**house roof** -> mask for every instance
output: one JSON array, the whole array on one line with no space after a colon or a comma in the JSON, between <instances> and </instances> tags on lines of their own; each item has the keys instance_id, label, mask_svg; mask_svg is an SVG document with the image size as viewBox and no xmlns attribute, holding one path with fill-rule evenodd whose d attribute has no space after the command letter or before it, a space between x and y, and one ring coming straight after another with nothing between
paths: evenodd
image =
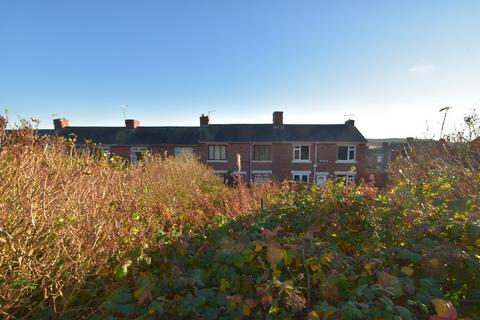
<instances>
[{"instance_id":1,"label":"house roof","mask_svg":"<svg viewBox=\"0 0 480 320\"><path fill-rule=\"evenodd\" d=\"M39 134L56 135L67 137L72 134L76 135L78 143L82 144L86 140L90 140L95 143L121 145L194 145L200 142L292 142L296 141L309 142L358 142L363 143L368 142L355 126L343 124L324 124L316 125L294 124L286 124L278 127L271 124L215 124L202 127L138 127L134 129L123 127L67 127L57 130L39 130Z\"/></svg>"},{"instance_id":2,"label":"house roof","mask_svg":"<svg viewBox=\"0 0 480 320\"><path fill-rule=\"evenodd\" d=\"M82 144L88 139L95 143L99 143L107 145L193 145L198 144L199 132L199 127L138 127L134 129L130 129L125 127L72 127L68 126L59 130L39 130L39 134L56 135L67 137L72 134L76 135L77 143Z\"/></svg>"},{"instance_id":3,"label":"house roof","mask_svg":"<svg viewBox=\"0 0 480 320\"><path fill-rule=\"evenodd\" d=\"M222 124L218 125L210 125L202 129L200 136L200 141L209 142L282 142L286 141L291 142L295 141L314 142L331 142L335 141L350 142L367 142L365 138L356 127L344 124L322 124L318 125L300 124L286 124L278 127L271 124Z\"/></svg>"}]
</instances>

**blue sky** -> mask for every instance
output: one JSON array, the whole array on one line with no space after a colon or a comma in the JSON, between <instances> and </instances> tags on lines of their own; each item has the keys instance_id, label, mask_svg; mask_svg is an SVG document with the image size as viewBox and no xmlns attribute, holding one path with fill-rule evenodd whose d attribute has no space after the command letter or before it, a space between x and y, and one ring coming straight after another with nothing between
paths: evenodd
<instances>
[{"instance_id":1,"label":"blue sky","mask_svg":"<svg viewBox=\"0 0 480 320\"><path fill-rule=\"evenodd\" d=\"M423 136L427 127L434 133L438 131L442 116L437 110L446 105L453 107L447 119L449 129L474 107L480 108L480 1L443 0L387 1L346 0L336 1L225 0L211 1L146 1L94 0L88 1L0 0L0 113L7 109L10 121L32 117L40 119L42 128L52 127L51 120L58 116L69 118L71 125L123 125L122 105L127 104L127 118L138 118L143 125L197 125L199 114L211 111L211 123L270 123L272 110L283 110L285 123L342 123L346 114L353 114L359 129L369 138Z\"/></svg>"}]
</instances>

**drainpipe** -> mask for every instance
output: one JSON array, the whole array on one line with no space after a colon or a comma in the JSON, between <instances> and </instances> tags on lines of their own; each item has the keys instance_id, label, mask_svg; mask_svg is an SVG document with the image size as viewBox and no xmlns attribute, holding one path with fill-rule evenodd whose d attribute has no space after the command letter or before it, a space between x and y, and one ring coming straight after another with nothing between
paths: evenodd
<instances>
[{"instance_id":1,"label":"drainpipe","mask_svg":"<svg viewBox=\"0 0 480 320\"><path fill-rule=\"evenodd\" d=\"M250 143L249 146L249 172L248 174L249 178L249 182L253 181L252 180L252 174L251 176L252 172L252 143Z\"/></svg>"},{"instance_id":2,"label":"drainpipe","mask_svg":"<svg viewBox=\"0 0 480 320\"><path fill-rule=\"evenodd\" d=\"M317 161L317 149L318 143L315 143L315 152L313 168L313 178L315 185L316 183L316 177Z\"/></svg>"}]
</instances>

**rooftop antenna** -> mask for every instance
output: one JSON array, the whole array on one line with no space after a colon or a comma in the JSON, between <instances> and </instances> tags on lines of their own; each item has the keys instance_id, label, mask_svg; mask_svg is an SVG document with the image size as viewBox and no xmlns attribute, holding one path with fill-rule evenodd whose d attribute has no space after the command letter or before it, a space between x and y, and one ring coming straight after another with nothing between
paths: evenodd
<instances>
[{"instance_id":1,"label":"rooftop antenna","mask_svg":"<svg viewBox=\"0 0 480 320\"><path fill-rule=\"evenodd\" d=\"M126 119L126 109L128 106L128 104L122 104L123 112L123 116L125 121Z\"/></svg>"},{"instance_id":2,"label":"rooftop antenna","mask_svg":"<svg viewBox=\"0 0 480 320\"><path fill-rule=\"evenodd\" d=\"M444 112L444 115L441 128L440 135L440 139L442 138L444 127L445 122L447 114L448 114L448 111L452 108L447 106L442 108L438 111L440 112Z\"/></svg>"},{"instance_id":3,"label":"rooftop antenna","mask_svg":"<svg viewBox=\"0 0 480 320\"><path fill-rule=\"evenodd\" d=\"M348 114L344 115L344 123L346 121L346 117L353 117L356 115L354 114Z\"/></svg>"}]
</instances>

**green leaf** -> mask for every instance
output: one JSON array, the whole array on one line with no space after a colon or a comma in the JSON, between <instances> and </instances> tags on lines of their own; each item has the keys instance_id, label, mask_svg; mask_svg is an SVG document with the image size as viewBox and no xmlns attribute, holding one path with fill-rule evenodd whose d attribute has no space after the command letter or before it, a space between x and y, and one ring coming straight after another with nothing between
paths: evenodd
<instances>
[{"instance_id":1,"label":"green leaf","mask_svg":"<svg viewBox=\"0 0 480 320\"><path fill-rule=\"evenodd\" d=\"M412 315L409 310L401 306L396 306L395 308L396 312L400 315L403 320L414 320L413 316Z\"/></svg>"},{"instance_id":2,"label":"green leaf","mask_svg":"<svg viewBox=\"0 0 480 320\"><path fill-rule=\"evenodd\" d=\"M209 320L213 320L217 319L218 312L216 307L208 307L206 311L203 314L204 319Z\"/></svg>"},{"instance_id":3,"label":"green leaf","mask_svg":"<svg viewBox=\"0 0 480 320\"><path fill-rule=\"evenodd\" d=\"M422 260L422 256L419 254L406 249L402 249L399 249L398 254L399 259L408 260L414 263L417 263L421 261Z\"/></svg>"},{"instance_id":4,"label":"green leaf","mask_svg":"<svg viewBox=\"0 0 480 320\"><path fill-rule=\"evenodd\" d=\"M234 261L233 261L235 266L239 268L242 268L244 266L245 262L245 258L241 255L237 255L234 257Z\"/></svg>"},{"instance_id":5,"label":"green leaf","mask_svg":"<svg viewBox=\"0 0 480 320\"><path fill-rule=\"evenodd\" d=\"M132 261L131 260L127 260L122 264L116 265L118 266L114 269L113 274L116 279L119 280L125 277L128 273L128 268L132 265Z\"/></svg>"}]
</instances>

